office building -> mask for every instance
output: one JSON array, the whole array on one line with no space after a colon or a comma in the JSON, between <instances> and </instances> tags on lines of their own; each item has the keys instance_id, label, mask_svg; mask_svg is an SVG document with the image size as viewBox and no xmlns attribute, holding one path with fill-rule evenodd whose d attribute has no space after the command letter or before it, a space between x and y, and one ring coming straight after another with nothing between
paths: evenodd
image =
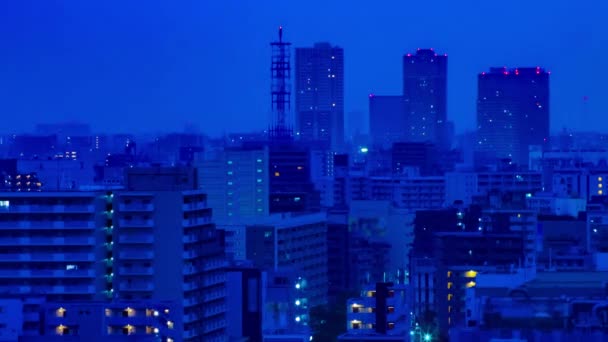
<instances>
[{"instance_id":1,"label":"office building","mask_svg":"<svg viewBox=\"0 0 608 342\"><path fill-rule=\"evenodd\" d=\"M478 143L477 148L477 162L486 163L501 159L508 159L519 166L527 166L529 162L529 152L530 146L546 146L549 138L550 117L549 106L549 73L538 67L536 68L519 68L515 69L497 68L491 68L489 72L483 72L478 75L477 122Z\"/></svg>"},{"instance_id":2,"label":"office building","mask_svg":"<svg viewBox=\"0 0 608 342\"><path fill-rule=\"evenodd\" d=\"M389 148L395 142L405 141L407 137L407 126L406 115L404 109L405 102L403 96L384 96L369 94L369 127L372 143L376 146Z\"/></svg>"},{"instance_id":3,"label":"office building","mask_svg":"<svg viewBox=\"0 0 608 342\"><path fill-rule=\"evenodd\" d=\"M297 132L301 140L308 142L318 142L321 146L335 150L341 149L344 143L344 52L342 48L326 43L316 43L313 47L301 48L296 48L295 65L295 89L296 118Z\"/></svg>"},{"instance_id":4,"label":"office building","mask_svg":"<svg viewBox=\"0 0 608 342\"><path fill-rule=\"evenodd\" d=\"M159 300L176 301L180 304L182 312L173 323L176 330L181 332L181 341L226 341L226 301L226 277L225 270L226 262L223 245L211 219L212 214L203 191L197 190L196 171L189 168L133 168L127 170L127 190L116 192L113 202L115 206L112 210L114 246L113 281L116 298L123 300Z\"/></svg>"},{"instance_id":5,"label":"office building","mask_svg":"<svg viewBox=\"0 0 608 342\"><path fill-rule=\"evenodd\" d=\"M425 176L432 175L438 171L438 156L436 148L433 144L421 142L402 142L400 143L394 143L391 150L392 168L393 173L399 175L405 174L407 172L407 168L417 168L421 176Z\"/></svg>"},{"instance_id":6,"label":"office building","mask_svg":"<svg viewBox=\"0 0 608 342\"><path fill-rule=\"evenodd\" d=\"M274 143L270 145L268 166L269 176L269 213L302 212L318 211L320 208L320 193L316 190L312 180L311 152L309 147L302 143L289 142L291 143ZM256 182L261 182L256 179Z\"/></svg>"},{"instance_id":7,"label":"office building","mask_svg":"<svg viewBox=\"0 0 608 342\"><path fill-rule=\"evenodd\" d=\"M429 142L442 147L447 147L448 143L447 106L447 55L439 55L432 49L418 49L414 54L408 53L403 58L403 98L405 105L405 114L407 118L407 128L406 132L408 141Z\"/></svg>"},{"instance_id":8,"label":"office building","mask_svg":"<svg viewBox=\"0 0 608 342\"><path fill-rule=\"evenodd\" d=\"M269 213L269 195L268 148L263 146L245 145L241 147L231 147L217 153L216 157L201 161L198 165L198 172L199 186L207 195L208 206L213 210L214 221L218 224L228 224L244 219L266 217Z\"/></svg>"}]
</instances>

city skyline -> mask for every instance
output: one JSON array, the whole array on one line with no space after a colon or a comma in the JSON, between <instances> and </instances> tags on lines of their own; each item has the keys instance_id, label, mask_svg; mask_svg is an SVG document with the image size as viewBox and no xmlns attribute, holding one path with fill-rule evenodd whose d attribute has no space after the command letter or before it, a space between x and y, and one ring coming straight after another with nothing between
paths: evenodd
<instances>
[{"instance_id":1,"label":"city skyline","mask_svg":"<svg viewBox=\"0 0 608 342\"><path fill-rule=\"evenodd\" d=\"M328 13L310 13L314 3L304 7L269 1L261 4L246 2L237 7L224 3L186 4L180 7L151 2L142 13L137 6L122 4L118 12L111 3L106 5L82 4L66 6L47 4L33 11L21 4L5 5L0 37L6 44L6 53L0 60L1 111L12 116L11 126L18 130L28 129L31 121L43 121L50 116L62 121L68 120L85 121L105 132L117 126L110 121L120 120L120 129L137 133L162 129L178 130L190 122L205 128L205 132L214 135L230 130L241 131L266 128L270 122L267 65L270 50L267 44L273 39L279 24L286 28L286 38L296 47L309 46L319 41L328 41L345 49L345 113L366 109L368 93L398 93L401 87L400 60L405 53L420 48L432 47L451 56L448 83L448 120L455 122L457 132L474 129L476 74L493 66L540 66L552 71L552 132L562 128L607 130L604 124L584 125L601 116L601 79L608 76L592 56L605 54L607 46L592 32L602 32L599 14L605 4L597 3L570 7L565 4L527 4L526 9L517 13L518 28L502 28L512 16L499 5L479 4L454 21L450 15L457 5L433 6L433 12L420 3L415 5L410 14L398 11L406 6L393 4L394 11L368 8L359 2L352 3L348 12L341 12L340 4L326 4ZM306 12L319 24L312 27L305 25ZM216 67L222 61L230 62L231 68ZM582 114L586 115L586 120L573 120ZM130 24L136 14L138 26ZM239 89L238 96L231 89Z\"/></svg>"}]
</instances>

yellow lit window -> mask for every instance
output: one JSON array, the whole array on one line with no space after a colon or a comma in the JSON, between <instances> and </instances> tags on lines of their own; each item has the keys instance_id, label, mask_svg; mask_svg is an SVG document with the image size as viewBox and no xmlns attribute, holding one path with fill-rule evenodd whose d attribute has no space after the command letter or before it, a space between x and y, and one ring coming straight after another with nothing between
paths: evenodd
<instances>
[{"instance_id":1,"label":"yellow lit window","mask_svg":"<svg viewBox=\"0 0 608 342\"><path fill-rule=\"evenodd\" d=\"M466 283L466 288L471 288L476 286L476 283L473 281L468 281L470 282Z\"/></svg>"},{"instance_id":2,"label":"yellow lit window","mask_svg":"<svg viewBox=\"0 0 608 342\"><path fill-rule=\"evenodd\" d=\"M596 179L600 182L604 180L603 179L601 176Z\"/></svg>"},{"instance_id":3,"label":"yellow lit window","mask_svg":"<svg viewBox=\"0 0 608 342\"><path fill-rule=\"evenodd\" d=\"M597 194L598 192L598 195L602 195L603 193L603 191L602 190L598 190Z\"/></svg>"},{"instance_id":4,"label":"yellow lit window","mask_svg":"<svg viewBox=\"0 0 608 342\"><path fill-rule=\"evenodd\" d=\"M453 284L452 282L448 282L447 284L447 288L450 289L452 288Z\"/></svg>"},{"instance_id":5,"label":"yellow lit window","mask_svg":"<svg viewBox=\"0 0 608 342\"><path fill-rule=\"evenodd\" d=\"M452 274L452 272L450 271L447 272L447 277L450 278Z\"/></svg>"},{"instance_id":6,"label":"yellow lit window","mask_svg":"<svg viewBox=\"0 0 608 342\"><path fill-rule=\"evenodd\" d=\"M60 308L56 310L56 317L65 317L66 309L62 307L60 307Z\"/></svg>"},{"instance_id":7,"label":"yellow lit window","mask_svg":"<svg viewBox=\"0 0 608 342\"><path fill-rule=\"evenodd\" d=\"M475 278L477 276L477 272L473 270L470 270L464 273L465 278Z\"/></svg>"},{"instance_id":8,"label":"yellow lit window","mask_svg":"<svg viewBox=\"0 0 608 342\"><path fill-rule=\"evenodd\" d=\"M127 325L123 327L123 332L128 335L135 333L135 327L129 324L127 324Z\"/></svg>"},{"instance_id":9,"label":"yellow lit window","mask_svg":"<svg viewBox=\"0 0 608 342\"><path fill-rule=\"evenodd\" d=\"M453 299L453 295L452 294L448 294L447 299L449 301L451 301Z\"/></svg>"},{"instance_id":10,"label":"yellow lit window","mask_svg":"<svg viewBox=\"0 0 608 342\"><path fill-rule=\"evenodd\" d=\"M56 327L56 334L60 335L64 335L68 333L68 327L64 325L60 325Z\"/></svg>"},{"instance_id":11,"label":"yellow lit window","mask_svg":"<svg viewBox=\"0 0 608 342\"><path fill-rule=\"evenodd\" d=\"M279 177L280 175L280 174L278 171L274 173L274 175L275 177Z\"/></svg>"}]
</instances>

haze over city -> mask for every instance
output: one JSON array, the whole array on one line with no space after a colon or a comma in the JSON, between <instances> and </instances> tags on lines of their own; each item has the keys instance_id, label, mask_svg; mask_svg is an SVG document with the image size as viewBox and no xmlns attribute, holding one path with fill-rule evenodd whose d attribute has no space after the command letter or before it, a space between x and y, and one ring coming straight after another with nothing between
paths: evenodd
<instances>
[{"instance_id":1,"label":"haze over city","mask_svg":"<svg viewBox=\"0 0 608 342\"><path fill-rule=\"evenodd\" d=\"M34 122L57 122L69 120L90 123L95 131L147 132L181 130L186 122L199 126L203 132L214 135L229 131L247 131L267 128L270 120L269 73L267 62L270 57L268 42L274 39L278 25L285 27L285 37L296 46L311 46L316 42L326 41L345 49L345 112L358 111L368 113L368 93L399 94L402 88L401 59L404 53L419 48L431 48L449 55L448 76L448 118L454 122L457 132L475 129L476 75L492 66L542 66L551 72L551 127L554 132L564 127L587 130L608 130L608 121L600 120L603 115L605 84L608 74L601 57L608 55L608 35L603 21L608 5L602 1L443 1L423 2L383 1L381 5L366 1L184 1L177 3L154 0L130 3L119 1L33 3L29 1L5 2L0 7L0 113L12 119L1 131L31 130ZM583 96L589 98L583 107Z\"/></svg>"}]
</instances>

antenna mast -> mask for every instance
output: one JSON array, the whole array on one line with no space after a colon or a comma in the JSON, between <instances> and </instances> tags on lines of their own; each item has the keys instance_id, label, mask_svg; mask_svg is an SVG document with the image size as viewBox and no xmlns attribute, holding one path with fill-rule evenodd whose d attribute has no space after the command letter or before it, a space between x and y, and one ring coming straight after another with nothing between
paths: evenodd
<instances>
[{"instance_id":1,"label":"antenna mast","mask_svg":"<svg viewBox=\"0 0 608 342\"><path fill-rule=\"evenodd\" d=\"M287 127L287 116L291 109L291 86L290 82L291 78L290 51L291 43L283 41L283 30L280 26L278 32L279 40L271 43L272 50L271 69L271 93L273 120L274 121L270 130L270 134L272 138L291 138L292 134L291 129Z\"/></svg>"}]
</instances>

